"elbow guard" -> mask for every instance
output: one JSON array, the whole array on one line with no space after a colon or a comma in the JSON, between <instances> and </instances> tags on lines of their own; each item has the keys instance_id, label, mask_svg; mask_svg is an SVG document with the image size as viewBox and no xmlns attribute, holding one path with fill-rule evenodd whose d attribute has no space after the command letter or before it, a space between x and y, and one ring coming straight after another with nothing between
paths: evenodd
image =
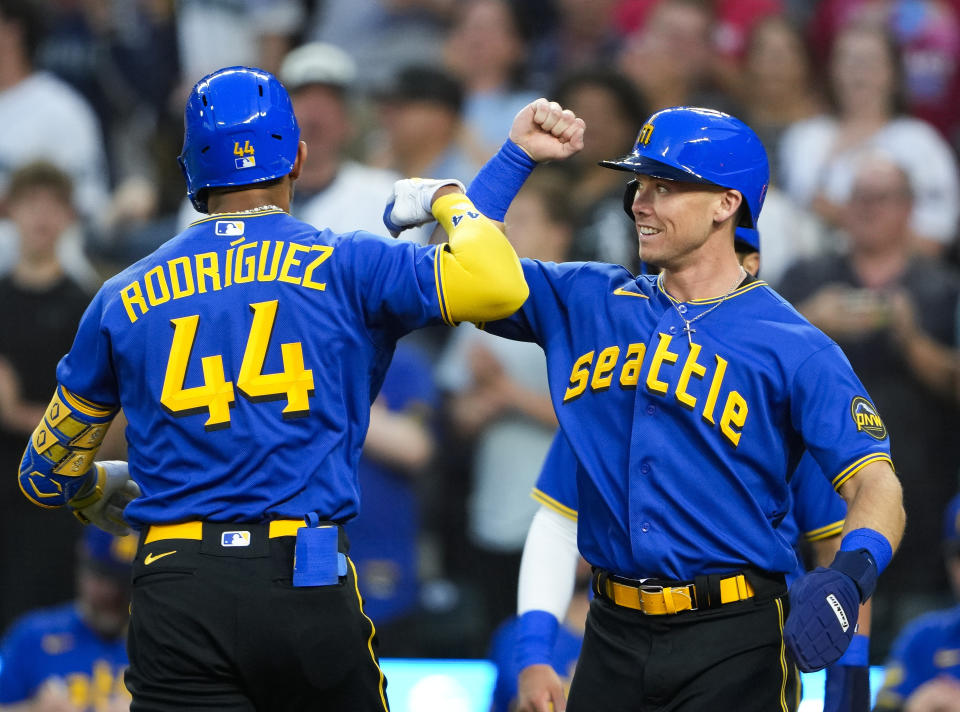
<instances>
[{"instance_id":1,"label":"elbow guard","mask_svg":"<svg viewBox=\"0 0 960 712\"><path fill-rule=\"evenodd\" d=\"M35 430L21 460L19 472L19 486L28 500L41 507L54 508L64 505L82 485L109 426L119 409L93 403L71 393L59 385L42 419Z\"/></svg>"},{"instance_id":2,"label":"elbow guard","mask_svg":"<svg viewBox=\"0 0 960 712\"><path fill-rule=\"evenodd\" d=\"M462 194L444 195L434 202L434 214L449 236L448 248L438 254L438 282L441 293L441 305L444 321L451 325L464 321L491 321L508 317L521 307L529 293L520 262L507 238L492 222L477 211L469 200Z\"/></svg>"}]
</instances>

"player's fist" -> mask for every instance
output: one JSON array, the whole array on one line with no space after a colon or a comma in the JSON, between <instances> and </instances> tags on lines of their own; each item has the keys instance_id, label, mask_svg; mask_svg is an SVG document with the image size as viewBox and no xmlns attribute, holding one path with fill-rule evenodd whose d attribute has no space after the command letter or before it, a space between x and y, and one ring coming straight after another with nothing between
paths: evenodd
<instances>
[{"instance_id":1,"label":"player's fist","mask_svg":"<svg viewBox=\"0 0 960 712\"><path fill-rule=\"evenodd\" d=\"M67 503L79 520L85 524L93 524L102 529L117 536L123 536L130 533L131 529L122 516L127 505L141 494L139 486L130 479L127 462L123 461L104 461L95 463L94 479L89 486L85 486Z\"/></svg>"},{"instance_id":2,"label":"player's fist","mask_svg":"<svg viewBox=\"0 0 960 712\"><path fill-rule=\"evenodd\" d=\"M383 213L383 223L393 237L397 237L403 230L425 224L433 220L432 206L436 193L447 185L461 192L465 191L463 184L455 179L435 179L407 178L395 182L393 192L389 197Z\"/></svg>"},{"instance_id":3,"label":"player's fist","mask_svg":"<svg viewBox=\"0 0 960 712\"><path fill-rule=\"evenodd\" d=\"M566 158L582 150L585 123L571 111L561 107L558 103L539 98L522 109L515 118L508 137L537 162L542 162Z\"/></svg>"},{"instance_id":4,"label":"player's fist","mask_svg":"<svg viewBox=\"0 0 960 712\"><path fill-rule=\"evenodd\" d=\"M838 660L847 648L856 630L860 599L860 594L857 585L849 575L832 568L818 567L794 582L790 590L790 614L784 628L784 636L787 647L802 672L809 672L821 669Z\"/></svg>"},{"instance_id":5,"label":"player's fist","mask_svg":"<svg viewBox=\"0 0 960 712\"><path fill-rule=\"evenodd\" d=\"M550 665L542 664L533 664L523 669L519 675L517 703L515 708L516 712L563 712L566 707L566 702L563 683L556 672Z\"/></svg>"}]
</instances>

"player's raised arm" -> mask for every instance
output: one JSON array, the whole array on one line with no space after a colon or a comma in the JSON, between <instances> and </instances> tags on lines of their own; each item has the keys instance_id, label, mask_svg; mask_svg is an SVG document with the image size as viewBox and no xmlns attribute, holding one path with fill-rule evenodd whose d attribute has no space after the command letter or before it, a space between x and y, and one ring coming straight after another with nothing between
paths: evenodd
<instances>
[{"instance_id":1,"label":"player's raised arm","mask_svg":"<svg viewBox=\"0 0 960 712\"><path fill-rule=\"evenodd\" d=\"M527 106L516 116L507 142L479 173L465 196L457 181L412 179L399 180L384 213L384 223L393 235L433 218L439 221L449 237L438 262L438 280L442 288L445 320L449 323L464 321L491 321L507 317L519 308L527 298L528 290L517 256L500 228L508 206L528 175L539 162L564 158L579 151L583 145L584 121L554 102L538 99Z\"/></svg>"}]
</instances>

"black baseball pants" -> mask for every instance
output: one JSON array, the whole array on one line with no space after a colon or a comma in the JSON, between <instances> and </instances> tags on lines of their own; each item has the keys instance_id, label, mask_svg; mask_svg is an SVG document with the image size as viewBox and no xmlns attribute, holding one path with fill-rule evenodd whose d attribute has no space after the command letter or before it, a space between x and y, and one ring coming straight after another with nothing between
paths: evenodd
<instances>
[{"instance_id":1,"label":"black baseball pants","mask_svg":"<svg viewBox=\"0 0 960 712\"><path fill-rule=\"evenodd\" d=\"M229 527L204 524L203 542L173 539L142 545L134 563L132 611L128 642L130 665L124 680L133 697L131 712L186 712L196 710L217 710L223 712L387 712L386 683L378 665L374 626L363 612L352 561L337 585L295 588L291 585L295 536L267 539L265 526L233 525ZM227 528L251 530L254 546L226 549L209 546Z\"/></svg>"},{"instance_id":2,"label":"black baseball pants","mask_svg":"<svg viewBox=\"0 0 960 712\"><path fill-rule=\"evenodd\" d=\"M799 704L798 672L786 654L781 630L789 609L786 590L774 598L762 596L708 610L668 615L647 615L617 605L602 597L592 601L582 649L569 694L567 712L703 712L707 710L749 712L795 712Z\"/></svg>"}]
</instances>

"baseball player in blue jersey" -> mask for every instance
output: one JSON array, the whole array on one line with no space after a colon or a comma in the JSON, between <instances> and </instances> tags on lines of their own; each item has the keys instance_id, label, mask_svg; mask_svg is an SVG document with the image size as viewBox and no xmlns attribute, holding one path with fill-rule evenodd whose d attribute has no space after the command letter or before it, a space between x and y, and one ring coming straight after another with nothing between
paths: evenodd
<instances>
[{"instance_id":1,"label":"baseball player in blue jersey","mask_svg":"<svg viewBox=\"0 0 960 712\"><path fill-rule=\"evenodd\" d=\"M926 614L915 620L903 630L895 642L886 666L884 684L878 696L876 708L877 712L960 712L960 604L949 609ZM956 597L960 600L960 494L949 502L944 514L944 554L948 575Z\"/></svg>"},{"instance_id":2,"label":"baseball player in blue jersey","mask_svg":"<svg viewBox=\"0 0 960 712\"><path fill-rule=\"evenodd\" d=\"M209 215L103 285L82 318L73 346L57 367L57 390L23 457L18 481L25 496L42 507L68 506L81 518L103 527L140 529L140 546L134 563L127 685L133 695L132 710L385 710L388 704L374 646L375 629L364 613L341 524L357 514L359 498L356 471L371 408L399 336L426 324L504 318L521 305L528 292L515 254L501 232L452 185L416 180L396 195L386 218L404 226L412 209L429 211L448 232L448 243L424 248L359 232L338 234L297 221L286 212L306 155L288 94L275 77L259 69L232 66L205 77L193 89L186 104L184 148L180 160L193 205ZM564 157L582 147L582 120L541 99L519 113L510 132L527 160ZM129 470L91 464L105 430L121 406L128 421Z\"/></svg>"},{"instance_id":3,"label":"baseball player in blue jersey","mask_svg":"<svg viewBox=\"0 0 960 712\"><path fill-rule=\"evenodd\" d=\"M627 188L643 260L662 269L659 275L634 277L622 267L595 263L553 264L522 260L530 296L511 318L485 325L492 333L541 344L546 354L551 392L560 425L583 470L578 476L580 552L596 568L595 592L568 710L788 710L796 707L796 678L791 658L804 670L820 669L841 657L855 632L858 605L869 597L900 539L904 524L901 489L891 465L886 428L839 348L761 281L747 277L733 249L735 225L755 227L769 178L766 154L754 132L737 119L713 110L679 107L658 111L643 124L632 153L604 165L634 174ZM848 504L841 549L829 567L819 567L794 583L788 603L784 575L796 565L793 550L776 529L789 508L788 477L806 449ZM484 215L498 220L533 163L510 161L517 153L508 143L480 172L467 193ZM534 640L550 639L557 619L533 611L521 619ZM520 651L523 666L548 661L549 648L530 646Z\"/></svg>"},{"instance_id":4,"label":"baseball player in blue jersey","mask_svg":"<svg viewBox=\"0 0 960 712\"><path fill-rule=\"evenodd\" d=\"M116 712L129 709L130 697L123 683L123 672L128 664L124 638L128 617L130 564L137 546L136 537L115 537L93 526L85 530L79 550L77 598L66 604L29 613L14 624L0 643L0 708L7 710L69 710L77 712Z\"/></svg>"}]
</instances>

